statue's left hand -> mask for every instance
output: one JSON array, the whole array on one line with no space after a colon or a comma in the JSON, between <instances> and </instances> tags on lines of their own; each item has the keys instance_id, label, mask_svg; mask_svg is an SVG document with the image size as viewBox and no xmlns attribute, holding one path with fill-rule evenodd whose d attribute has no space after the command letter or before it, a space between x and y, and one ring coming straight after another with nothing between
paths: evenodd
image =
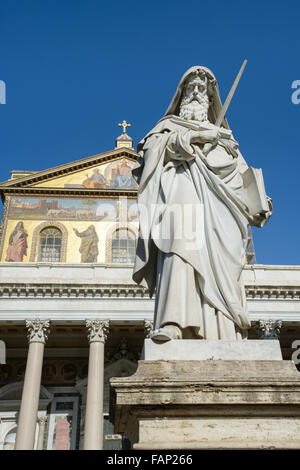
<instances>
[{"instance_id":1,"label":"statue's left hand","mask_svg":"<svg viewBox=\"0 0 300 470\"><path fill-rule=\"evenodd\" d=\"M273 202L271 198L267 196L268 206L269 206L269 210L268 212L255 214L253 217L253 222L254 223L250 224L258 227L263 227L267 221L271 216L273 211Z\"/></svg>"}]
</instances>

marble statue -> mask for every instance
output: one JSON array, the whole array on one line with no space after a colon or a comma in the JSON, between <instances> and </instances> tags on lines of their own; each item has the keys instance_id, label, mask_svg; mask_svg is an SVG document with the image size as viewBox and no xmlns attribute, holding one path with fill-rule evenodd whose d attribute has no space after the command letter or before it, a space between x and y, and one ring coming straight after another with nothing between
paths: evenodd
<instances>
[{"instance_id":1,"label":"marble statue","mask_svg":"<svg viewBox=\"0 0 300 470\"><path fill-rule=\"evenodd\" d=\"M220 127L214 125L222 107L216 79L210 70L202 66L194 66L186 71L164 116L138 145L139 165L133 172L139 184L138 198L140 227L133 277L134 281L147 287L151 295L155 292L154 328L150 336L154 341L167 341L173 339L246 339L250 323L240 283L240 275L245 264L249 225L263 226L271 214L271 200L267 198L267 210L252 214L247 203L247 190L243 178L248 167L240 152L225 117ZM256 197L251 186L251 200Z\"/></svg>"}]
</instances>

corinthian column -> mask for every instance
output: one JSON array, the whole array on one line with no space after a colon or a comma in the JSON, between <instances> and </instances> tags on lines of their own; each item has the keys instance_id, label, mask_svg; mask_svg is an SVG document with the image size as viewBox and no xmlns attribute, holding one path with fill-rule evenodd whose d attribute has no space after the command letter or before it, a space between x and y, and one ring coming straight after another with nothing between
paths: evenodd
<instances>
[{"instance_id":1,"label":"corinthian column","mask_svg":"<svg viewBox=\"0 0 300 470\"><path fill-rule=\"evenodd\" d=\"M88 337L90 345L89 358L88 378L85 423L84 446L84 450L101 450L103 441L103 399L104 377L104 344L108 334L109 326L109 321L93 320L86 320L86 326L88 330Z\"/></svg>"},{"instance_id":2,"label":"corinthian column","mask_svg":"<svg viewBox=\"0 0 300 470\"><path fill-rule=\"evenodd\" d=\"M43 360L44 346L49 334L50 328L50 321L34 320L31 321L27 320L26 325L28 332L29 347L27 359L25 375L19 415L15 450L34 450L35 435L38 410Z\"/></svg>"},{"instance_id":3,"label":"corinthian column","mask_svg":"<svg viewBox=\"0 0 300 470\"><path fill-rule=\"evenodd\" d=\"M44 444L45 426L48 419L47 415L38 417L39 429L38 442L37 446L37 450L43 450Z\"/></svg>"}]
</instances>

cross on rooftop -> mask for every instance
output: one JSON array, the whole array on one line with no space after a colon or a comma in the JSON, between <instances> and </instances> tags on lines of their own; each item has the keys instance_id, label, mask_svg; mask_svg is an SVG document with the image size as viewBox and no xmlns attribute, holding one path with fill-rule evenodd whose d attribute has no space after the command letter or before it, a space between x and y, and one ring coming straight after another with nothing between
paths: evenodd
<instances>
[{"instance_id":1,"label":"cross on rooftop","mask_svg":"<svg viewBox=\"0 0 300 470\"><path fill-rule=\"evenodd\" d=\"M123 127L123 134L125 134L126 133L126 129L127 127L131 127L131 124L127 123L126 120L123 120L123 122L118 124L118 126Z\"/></svg>"}]
</instances>

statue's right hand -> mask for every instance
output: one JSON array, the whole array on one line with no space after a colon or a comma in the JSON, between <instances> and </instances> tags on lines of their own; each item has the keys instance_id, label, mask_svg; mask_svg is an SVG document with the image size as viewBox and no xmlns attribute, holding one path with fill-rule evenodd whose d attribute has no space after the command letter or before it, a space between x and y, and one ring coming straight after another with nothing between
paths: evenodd
<instances>
[{"instance_id":1,"label":"statue's right hand","mask_svg":"<svg viewBox=\"0 0 300 470\"><path fill-rule=\"evenodd\" d=\"M191 131L191 135L190 142L193 143L214 143L219 137L218 127L214 129L197 131Z\"/></svg>"}]
</instances>

